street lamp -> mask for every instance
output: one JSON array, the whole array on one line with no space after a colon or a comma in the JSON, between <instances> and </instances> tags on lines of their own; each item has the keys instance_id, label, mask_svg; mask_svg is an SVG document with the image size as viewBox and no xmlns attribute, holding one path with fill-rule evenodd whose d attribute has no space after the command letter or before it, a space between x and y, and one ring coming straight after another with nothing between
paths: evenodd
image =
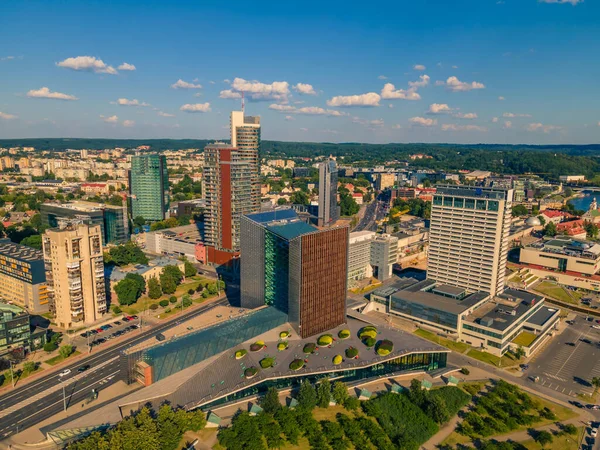
<instances>
[{"instance_id":1,"label":"street lamp","mask_svg":"<svg viewBox=\"0 0 600 450\"><path fill-rule=\"evenodd\" d=\"M12 360L9 360L11 376L12 384L12 385L14 389L16 382L15 384L15 379L13 369L13 364Z\"/></svg>"}]
</instances>

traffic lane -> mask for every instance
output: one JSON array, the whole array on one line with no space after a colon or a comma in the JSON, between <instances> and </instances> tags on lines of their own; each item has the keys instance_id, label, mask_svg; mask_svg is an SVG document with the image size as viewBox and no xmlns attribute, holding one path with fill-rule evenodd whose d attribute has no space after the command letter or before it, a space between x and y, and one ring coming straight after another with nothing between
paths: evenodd
<instances>
[{"instance_id":1,"label":"traffic lane","mask_svg":"<svg viewBox=\"0 0 600 450\"><path fill-rule=\"evenodd\" d=\"M94 351L88 356L74 363L64 366L61 370L69 369L72 372L82 366L88 364L92 367L119 354L127 348L145 340L155 334L177 325L177 323L204 313L214 307L223 305L229 303L226 297L222 299L203 306L193 311L185 312L175 320L155 325L151 328L145 328L138 334L134 333L133 338L122 342L118 342L105 348ZM48 383L57 375L59 371L44 376L36 380L21 386L18 385L14 390L8 391L0 397L0 409L7 408L39 393L47 389Z\"/></svg>"}]
</instances>

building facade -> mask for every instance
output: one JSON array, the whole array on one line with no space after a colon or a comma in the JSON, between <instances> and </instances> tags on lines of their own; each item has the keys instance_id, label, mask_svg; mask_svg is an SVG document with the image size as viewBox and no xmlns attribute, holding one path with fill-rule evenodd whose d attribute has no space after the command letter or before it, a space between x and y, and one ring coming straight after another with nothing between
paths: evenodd
<instances>
[{"instance_id":1,"label":"building facade","mask_svg":"<svg viewBox=\"0 0 600 450\"><path fill-rule=\"evenodd\" d=\"M14 305L0 303L0 356L11 351L20 349L29 350L42 348L46 341L46 332L42 329L36 329L32 331L30 320L30 315L23 309Z\"/></svg>"},{"instance_id":2,"label":"building facade","mask_svg":"<svg viewBox=\"0 0 600 450\"><path fill-rule=\"evenodd\" d=\"M261 132L260 117L256 116L245 116L243 111L232 111L230 117L231 147L237 148L240 159L246 161L250 168L251 182L251 195L252 211L257 211L260 207L260 198L259 155L261 139Z\"/></svg>"},{"instance_id":3,"label":"building facade","mask_svg":"<svg viewBox=\"0 0 600 450\"><path fill-rule=\"evenodd\" d=\"M333 159L319 164L319 195L318 226L328 226L336 222L340 216L337 204L337 189L338 185L337 164Z\"/></svg>"},{"instance_id":4,"label":"building facade","mask_svg":"<svg viewBox=\"0 0 600 450\"><path fill-rule=\"evenodd\" d=\"M102 231L103 245L114 244L122 244L129 241L129 227L126 206L116 206L98 203L79 201L75 201L62 204L45 203L40 206L40 213L43 225L52 228L56 228L60 219L79 219L90 225L99 225Z\"/></svg>"},{"instance_id":5,"label":"building facade","mask_svg":"<svg viewBox=\"0 0 600 450\"><path fill-rule=\"evenodd\" d=\"M540 266L560 272L574 272L589 276L594 275L600 270L600 245L592 242L576 239L566 236L557 236L553 238L535 242L525 247L520 250L520 262L526 264L531 264L536 266Z\"/></svg>"},{"instance_id":6,"label":"building facade","mask_svg":"<svg viewBox=\"0 0 600 450\"><path fill-rule=\"evenodd\" d=\"M15 303L30 313L37 314L47 312L49 308L49 303L44 266L43 252L26 246L13 243L8 239L0 239L0 298L5 301Z\"/></svg>"},{"instance_id":7,"label":"building facade","mask_svg":"<svg viewBox=\"0 0 600 450\"><path fill-rule=\"evenodd\" d=\"M398 256L398 237L387 235L377 235L371 244L371 251L370 255L371 259L371 264L373 268L373 274L379 281L384 281L392 277L393 265L397 262Z\"/></svg>"},{"instance_id":8,"label":"building facade","mask_svg":"<svg viewBox=\"0 0 600 450\"><path fill-rule=\"evenodd\" d=\"M465 288L475 291L483 291L494 295L503 291L505 283L505 271L508 248L508 237L510 229L512 200L513 193L512 189L500 189L488 187L456 186L437 186L437 191L433 198L429 239L429 248L427 277L442 283Z\"/></svg>"},{"instance_id":9,"label":"building facade","mask_svg":"<svg viewBox=\"0 0 600 450\"><path fill-rule=\"evenodd\" d=\"M60 222L59 228L47 230L43 237L43 246L45 267L50 301L50 310L53 314L59 327L66 328L90 324L101 318L107 311L107 305L103 258L102 233L99 225L88 225L78 221Z\"/></svg>"},{"instance_id":10,"label":"building facade","mask_svg":"<svg viewBox=\"0 0 600 450\"><path fill-rule=\"evenodd\" d=\"M131 168L129 172L129 186L131 198L131 214L132 218L140 216L147 220L154 221L164 220L169 207L169 187L167 165L166 157L164 155L152 154L136 155L131 157Z\"/></svg>"},{"instance_id":11,"label":"building facade","mask_svg":"<svg viewBox=\"0 0 600 450\"><path fill-rule=\"evenodd\" d=\"M389 188L393 187L395 185L395 181L396 175L393 173L381 173L377 175L375 185L376 190L380 191Z\"/></svg>"},{"instance_id":12,"label":"building facade","mask_svg":"<svg viewBox=\"0 0 600 450\"><path fill-rule=\"evenodd\" d=\"M369 231L361 231L357 232L349 233L348 258L348 280L350 284L353 281L359 281L373 276L373 270L371 264L371 248L372 242L375 238L375 232Z\"/></svg>"}]
</instances>

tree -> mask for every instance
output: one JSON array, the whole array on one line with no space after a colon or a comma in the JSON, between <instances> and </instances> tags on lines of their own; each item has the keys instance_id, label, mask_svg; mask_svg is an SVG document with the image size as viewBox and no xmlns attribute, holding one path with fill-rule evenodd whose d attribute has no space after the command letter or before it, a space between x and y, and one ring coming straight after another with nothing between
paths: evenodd
<instances>
[{"instance_id":1,"label":"tree","mask_svg":"<svg viewBox=\"0 0 600 450\"><path fill-rule=\"evenodd\" d=\"M575 425L571 424L567 424L563 426L562 431L566 433L567 434L573 435L577 434L577 428Z\"/></svg>"},{"instance_id":2,"label":"tree","mask_svg":"<svg viewBox=\"0 0 600 450\"><path fill-rule=\"evenodd\" d=\"M312 385L308 380L304 380L301 385L299 390L298 397L298 407L307 411L311 411L315 408L317 401L317 397L315 389Z\"/></svg>"},{"instance_id":3,"label":"tree","mask_svg":"<svg viewBox=\"0 0 600 450\"><path fill-rule=\"evenodd\" d=\"M141 228L146 223L146 219L145 218L141 216L138 216L133 219L134 226Z\"/></svg>"},{"instance_id":4,"label":"tree","mask_svg":"<svg viewBox=\"0 0 600 450\"><path fill-rule=\"evenodd\" d=\"M550 222L545 226L544 231L544 233L546 236L553 237L557 235L557 228L555 223L554 222Z\"/></svg>"},{"instance_id":5,"label":"tree","mask_svg":"<svg viewBox=\"0 0 600 450\"><path fill-rule=\"evenodd\" d=\"M264 396L260 399L260 405L267 414L275 415L281 407L279 399L279 393L275 387L270 387Z\"/></svg>"},{"instance_id":6,"label":"tree","mask_svg":"<svg viewBox=\"0 0 600 450\"><path fill-rule=\"evenodd\" d=\"M340 194L341 200L340 199L341 214L343 216L351 216L359 212L360 207L352 197L350 194Z\"/></svg>"},{"instance_id":7,"label":"tree","mask_svg":"<svg viewBox=\"0 0 600 450\"><path fill-rule=\"evenodd\" d=\"M58 347L59 346L55 343L51 341L50 342L46 342L43 347L43 350L49 353L56 350Z\"/></svg>"},{"instance_id":8,"label":"tree","mask_svg":"<svg viewBox=\"0 0 600 450\"><path fill-rule=\"evenodd\" d=\"M152 299L157 299L161 297L162 295L162 290L161 285L158 280L154 277L151 277L148 282L148 296Z\"/></svg>"},{"instance_id":9,"label":"tree","mask_svg":"<svg viewBox=\"0 0 600 450\"><path fill-rule=\"evenodd\" d=\"M35 371L37 366L38 365L34 362L32 361L28 361L24 363L23 367L23 371L27 373L31 373Z\"/></svg>"},{"instance_id":10,"label":"tree","mask_svg":"<svg viewBox=\"0 0 600 450\"><path fill-rule=\"evenodd\" d=\"M529 214L529 213L528 209L523 205L519 204L518 205L514 205L512 208L512 215L518 217L524 216Z\"/></svg>"},{"instance_id":11,"label":"tree","mask_svg":"<svg viewBox=\"0 0 600 450\"><path fill-rule=\"evenodd\" d=\"M19 244L23 245L36 249L41 250L42 248L42 236L40 235L34 235L24 238Z\"/></svg>"},{"instance_id":12,"label":"tree","mask_svg":"<svg viewBox=\"0 0 600 450\"><path fill-rule=\"evenodd\" d=\"M543 448L548 444L549 444L553 441L553 437L551 433L547 431L544 430L537 432L534 437L534 440Z\"/></svg>"},{"instance_id":13,"label":"tree","mask_svg":"<svg viewBox=\"0 0 600 450\"><path fill-rule=\"evenodd\" d=\"M571 197L573 194L573 190L569 187L568 186L564 188L563 193L566 198Z\"/></svg>"},{"instance_id":14,"label":"tree","mask_svg":"<svg viewBox=\"0 0 600 450\"><path fill-rule=\"evenodd\" d=\"M599 229L597 225L595 223L591 222L587 222L584 226L585 229L588 237L591 238L595 239L598 237Z\"/></svg>"},{"instance_id":15,"label":"tree","mask_svg":"<svg viewBox=\"0 0 600 450\"><path fill-rule=\"evenodd\" d=\"M301 190L292 193L290 197L290 203L295 204L307 205L310 203L310 199L307 193Z\"/></svg>"},{"instance_id":16,"label":"tree","mask_svg":"<svg viewBox=\"0 0 600 450\"><path fill-rule=\"evenodd\" d=\"M184 279L184 275L182 271L177 266L173 265L168 265L163 268L162 273L167 275L172 276L176 283L177 284L182 283L180 282Z\"/></svg>"},{"instance_id":17,"label":"tree","mask_svg":"<svg viewBox=\"0 0 600 450\"><path fill-rule=\"evenodd\" d=\"M136 302L139 297L141 293L140 288L138 283L130 278L124 278L115 285L114 289L117 294L118 300L121 305L130 305Z\"/></svg>"},{"instance_id":18,"label":"tree","mask_svg":"<svg viewBox=\"0 0 600 450\"><path fill-rule=\"evenodd\" d=\"M342 381L337 381L333 383L332 396L335 401L338 405L343 405L346 399L349 395L348 393L347 386Z\"/></svg>"},{"instance_id":19,"label":"tree","mask_svg":"<svg viewBox=\"0 0 600 450\"><path fill-rule=\"evenodd\" d=\"M283 197L279 197L277 201L277 205L282 206L282 205L286 205L287 204L287 200Z\"/></svg>"},{"instance_id":20,"label":"tree","mask_svg":"<svg viewBox=\"0 0 600 450\"><path fill-rule=\"evenodd\" d=\"M331 397L331 384L328 378L323 378L320 382L317 388L316 395L317 393L317 405L321 408L328 408Z\"/></svg>"},{"instance_id":21,"label":"tree","mask_svg":"<svg viewBox=\"0 0 600 450\"><path fill-rule=\"evenodd\" d=\"M190 295L188 294L184 294L182 298L182 301L183 307L187 307L186 308L192 305L192 301Z\"/></svg>"},{"instance_id":22,"label":"tree","mask_svg":"<svg viewBox=\"0 0 600 450\"><path fill-rule=\"evenodd\" d=\"M138 287L140 291L140 294L146 293L146 282L143 276L137 273L128 273L125 278L130 279L134 281Z\"/></svg>"},{"instance_id":23,"label":"tree","mask_svg":"<svg viewBox=\"0 0 600 450\"><path fill-rule=\"evenodd\" d=\"M542 215L538 215L537 217L540 222L540 223L543 227L546 223L546 220L545 219Z\"/></svg>"},{"instance_id":24,"label":"tree","mask_svg":"<svg viewBox=\"0 0 600 450\"><path fill-rule=\"evenodd\" d=\"M349 411L353 411L357 410L360 406L360 400L357 398L352 396L348 396L344 402L343 407Z\"/></svg>"},{"instance_id":25,"label":"tree","mask_svg":"<svg viewBox=\"0 0 600 450\"><path fill-rule=\"evenodd\" d=\"M410 384L409 393L409 397L412 402L416 405L423 409L427 402L427 393L422 389L420 381L416 379L412 379Z\"/></svg>"},{"instance_id":26,"label":"tree","mask_svg":"<svg viewBox=\"0 0 600 450\"><path fill-rule=\"evenodd\" d=\"M519 346L514 352L516 358L519 360L526 354L525 349L524 351L523 347Z\"/></svg>"},{"instance_id":27,"label":"tree","mask_svg":"<svg viewBox=\"0 0 600 450\"><path fill-rule=\"evenodd\" d=\"M197 274L197 270L192 263L186 260L184 263L184 274L186 278L189 277L195 276Z\"/></svg>"},{"instance_id":28,"label":"tree","mask_svg":"<svg viewBox=\"0 0 600 450\"><path fill-rule=\"evenodd\" d=\"M593 377L591 381L591 383L597 391L598 388L600 388L600 377Z\"/></svg>"},{"instance_id":29,"label":"tree","mask_svg":"<svg viewBox=\"0 0 600 450\"><path fill-rule=\"evenodd\" d=\"M444 423L450 419L450 415L445 401L441 396L430 396L430 397L427 403L427 415L432 418L435 422L440 424Z\"/></svg>"},{"instance_id":30,"label":"tree","mask_svg":"<svg viewBox=\"0 0 600 450\"><path fill-rule=\"evenodd\" d=\"M67 359L73 352L74 350L73 346L69 345L62 345L59 350L59 354L63 359Z\"/></svg>"}]
</instances>

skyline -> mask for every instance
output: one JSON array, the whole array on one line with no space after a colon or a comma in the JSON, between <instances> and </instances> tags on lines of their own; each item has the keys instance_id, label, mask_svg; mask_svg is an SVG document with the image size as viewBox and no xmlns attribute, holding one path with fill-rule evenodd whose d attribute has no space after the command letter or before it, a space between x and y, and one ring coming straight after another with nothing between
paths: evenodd
<instances>
[{"instance_id":1,"label":"skyline","mask_svg":"<svg viewBox=\"0 0 600 450\"><path fill-rule=\"evenodd\" d=\"M596 80L600 63L592 57L600 41L600 5L578 0L459 1L449 5L437 0L421 5L355 8L341 3L313 6L305 3L301 12L290 5L265 4L249 11L243 2L231 2L227 8L210 3L179 2L175 5L147 2L143 11L130 1L108 5L65 2L59 7L36 2L0 6L0 12L6 19L0 37L7 44L0 55L0 135L4 138L51 137L224 139L229 135L228 112L240 108L241 92L245 93L247 114L261 116L266 140L333 142L446 142L465 143L584 144L597 142L600 135L600 116L595 107L600 98Z\"/></svg>"}]
</instances>

